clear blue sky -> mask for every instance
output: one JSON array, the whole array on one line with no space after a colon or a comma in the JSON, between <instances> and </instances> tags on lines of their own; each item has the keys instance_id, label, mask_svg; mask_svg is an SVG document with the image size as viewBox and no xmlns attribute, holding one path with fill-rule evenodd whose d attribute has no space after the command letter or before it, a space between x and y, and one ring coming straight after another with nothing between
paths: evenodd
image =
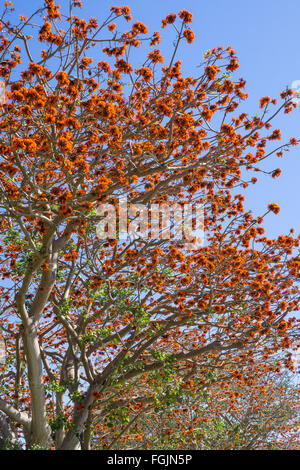
<instances>
[{"instance_id":1,"label":"clear blue sky","mask_svg":"<svg viewBox=\"0 0 300 470\"><path fill-rule=\"evenodd\" d=\"M247 81L246 90L250 96L246 104L246 111L253 116L258 110L259 97L267 95L278 98L281 91L295 80L300 80L300 0L252 0L247 2L239 0L215 0L211 2L199 0L123 0L119 2L111 0L83 0L83 10L77 10L79 16L105 18L111 5L128 5L132 8L133 19L143 21L152 32L160 29L161 19L171 12L176 13L184 8L192 12L195 18L191 26L196 35L195 44L183 46L179 51L178 57L182 60L185 74L200 73L196 67L202 60L204 51L213 47L231 45L237 52L240 62L240 67L235 73L234 78L242 77ZM276 236L281 233L288 232L291 227L295 228L296 233L300 233L299 205L300 145L285 155L284 159L275 157L266 164L267 169L282 168L281 177L275 180L270 177L260 177L260 182L246 190L246 207L252 209L257 215L263 213L269 202L277 202L282 210L277 216L271 215L264 221L268 236ZM292 135L300 139L300 108L297 108L293 113L279 116L274 124L275 128L281 128L283 140L288 140ZM18 13L27 14L41 4L41 0L31 0L27 3L22 0L14 0L14 5ZM172 42L172 28L166 28L162 33L163 43L159 45L165 54ZM66 0L56 0L63 5Z\"/></svg>"}]
</instances>

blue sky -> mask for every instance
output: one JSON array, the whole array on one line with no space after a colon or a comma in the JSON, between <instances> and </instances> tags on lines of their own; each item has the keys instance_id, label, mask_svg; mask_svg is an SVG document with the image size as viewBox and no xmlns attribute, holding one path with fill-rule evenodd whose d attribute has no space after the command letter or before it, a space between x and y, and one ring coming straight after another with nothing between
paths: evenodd
<instances>
[{"instance_id":1,"label":"blue sky","mask_svg":"<svg viewBox=\"0 0 300 470\"><path fill-rule=\"evenodd\" d=\"M79 16L105 18L111 5L129 5L132 10L133 19L143 21L152 32L160 29L161 19L171 12L176 13L184 8L192 12L195 18L191 26L197 36L193 45L185 45L179 50L178 58L182 60L184 73L192 75L200 72L197 66L202 60L204 51L213 47L230 45L236 50L239 57L240 67L232 77L237 78L242 77L247 81L246 90L250 96L243 108L252 116L258 111L259 97L267 95L278 98L281 91L295 80L300 80L300 0L290 0L286 2L279 0L252 0L248 2L237 0L215 0L211 2L199 0L153 0L148 2L139 0L125 0L119 3L112 0L83 0L83 10L77 10ZM282 209L278 215L269 215L265 220L265 227L269 236L275 236L287 232L294 226L296 234L300 232L299 205L300 145L281 158L275 157L267 162L264 168L271 170L279 167L283 170L280 178L274 180L270 177L260 177L259 183L246 190L246 207L258 215L263 213L269 202L277 202ZM274 128L281 128L283 141L287 141L292 135L300 139L300 107L288 115L280 115L273 124ZM26 14L41 5L41 0L31 0L25 4L24 0L14 0L14 5L18 13ZM163 42L159 45L165 54L172 45L173 33L172 28L165 28L162 35ZM67 0L56 0L61 5L67 4Z\"/></svg>"}]
</instances>

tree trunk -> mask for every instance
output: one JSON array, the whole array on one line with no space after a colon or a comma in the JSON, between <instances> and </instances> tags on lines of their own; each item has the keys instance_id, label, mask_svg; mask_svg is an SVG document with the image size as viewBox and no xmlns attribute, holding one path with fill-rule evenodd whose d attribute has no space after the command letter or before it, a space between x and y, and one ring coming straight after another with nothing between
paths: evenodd
<instances>
[{"instance_id":1,"label":"tree trunk","mask_svg":"<svg viewBox=\"0 0 300 470\"><path fill-rule=\"evenodd\" d=\"M33 322L30 322L28 327L24 329L23 336L24 348L27 360L28 376L31 395L31 401L32 417L30 437L30 447L34 446L38 446L42 448L48 448L50 443L51 429L47 422L44 385L43 385L42 362L36 328Z\"/></svg>"}]
</instances>

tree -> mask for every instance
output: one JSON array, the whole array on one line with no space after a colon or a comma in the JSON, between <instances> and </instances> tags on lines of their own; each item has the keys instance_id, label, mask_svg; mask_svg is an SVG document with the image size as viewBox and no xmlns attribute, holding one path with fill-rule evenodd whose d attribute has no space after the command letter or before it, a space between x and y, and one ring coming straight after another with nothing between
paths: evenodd
<instances>
[{"instance_id":1,"label":"tree","mask_svg":"<svg viewBox=\"0 0 300 470\"><path fill-rule=\"evenodd\" d=\"M162 400L155 411L151 406L140 408L134 405L128 411L128 422L121 424L124 417L116 407L114 411L114 422L118 422L114 433L101 416L94 417L94 429L93 444L96 448L125 449L174 449L221 450L295 449L299 448L299 407L298 390L289 374L261 370L261 367L254 367L251 373L239 380L221 381L216 373L203 387L196 378L185 393L179 398L171 400L168 407ZM172 384L172 389L176 389L176 384Z\"/></svg>"},{"instance_id":2,"label":"tree","mask_svg":"<svg viewBox=\"0 0 300 470\"><path fill-rule=\"evenodd\" d=\"M293 109L292 91L281 92L282 103L277 107L275 98L263 97L259 104L261 116L250 117L245 113L232 117L240 102L247 98L244 79L234 81L229 74L238 68L237 56L231 47L207 50L199 77L183 76L176 56L180 43L193 43L192 14L184 10L167 16L161 26L174 28L176 39L173 52L167 64L157 46L160 42L159 32L149 35L147 27L139 21L131 23L129 31L120 32L113 21L131 21L130 7L112 7L106 19L99 25L95 18L85 21L72 13L81 2L71 0L68 11L63 11L50 0L28 18L22 16L18 19L8 2L1 17L0 74L6 85L6 97L1 108L0 206L1 268L2 279L0 321L6 347L6 362L2 369L0 406L3 437L26 448L89 449L95 432L95 419L102 418L112 430L111 441L119 422L130 425L131 407L166 407L187 394L193 378L203 385L218 370L224 382L244 377L254 364L274 369L268 358L280 353L285 366L292 367L289 352L290 343L297 335L295 318L290 314L298 308L299 294L296 283L299 276L299 260L295 254L299 241L292 233L270 240L264 236L263 219L269 212L278 213L280 207L271 202L263 216L255 217L243 208L244 195L236 193L257 181L247 172L259 174L259 162L271 156L280 156L298 141L292 137L287 144L275 144L281 138L279 129L271 129L273 120L280 111L287 113ZM188 233L180 239L164 237L165 227L158 223L159 237L143 237L139 231L129 238L101 235L97 227L105 215L98 212L106 204L114 207L126 196L128 204L128 220L132 225L139 214L129 211L137 205L148 214L149 204L166 204L169 208L201 203L204 209L206 244L190 250ZM145 49L144 61L131 65L130 57L139 46ZM224 365L228 362L236 365L228 374ZM119 208L115 219L120 223L122 212ZM275 169L271 176L277 177L281 170Z\"/></svg>"}]
</instances>

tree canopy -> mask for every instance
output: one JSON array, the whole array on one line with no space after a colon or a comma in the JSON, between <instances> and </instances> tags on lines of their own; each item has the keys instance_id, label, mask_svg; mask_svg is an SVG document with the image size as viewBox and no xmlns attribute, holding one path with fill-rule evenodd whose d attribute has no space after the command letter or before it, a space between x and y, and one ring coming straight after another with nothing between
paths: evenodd
<instances>
[{"instance_id":1,"label":"tree canopy","mask_svg":"<svg viewBox=\"0 0 300 470\"><path fill-rule=\"evenodd\" d=\"M62 8L47 0L28 18L13 9L8 1L0 18L0 75L6 90L0 109L0 262L1 288L0 326L6 349L6 362L0 366L0 437L10 445L31 449L85 449L169 445L194 448L251 448L284 441L283 435L294 436L296 408L295 389L280 382L281 371L292 370L291 345L299 336L295 314L299 306L299 237L291 232L272 240L264 235L263 218L281 209L271 200L264 214L255 215L244 209L245 189L267 174L258 165L268 157L276 163L298 141L294 137L282 144L280 131L273 124L278 113L290 113L294 107L291 89L283 90L278 101L267 96L261 98L256 116L238 112L239 103L246 101L245 80L233 78L239 65L236 53L231 47L211 49L205 53L196 76L183 76L177 48L182 41L187 48L193 41L192 14L184 9L163 19L161 26L174 29L174 44L167 60L161 55L159 32L150 33L143 23L132 20L129 6L111 7L106 18L85 20L77 16L81 2L73 0ZM187 249L186 240L164 237L161 223L158 237L98 237L99 207L106 203L116 207L120 198L127 198L129 208L134 206L199 204L203 207L205 242L196 249ZM157 419L167 419L168 433L161 439L156 432ZM174 431L189 408L189 426L182 424L178 443ZM269 173L274 179L280 175L279 167ZM275 432L278 439L266 437ZM282 410L274 421L275 410ZM271 401L276 389L276 402Z\"/></svg>"}]
</instances>

